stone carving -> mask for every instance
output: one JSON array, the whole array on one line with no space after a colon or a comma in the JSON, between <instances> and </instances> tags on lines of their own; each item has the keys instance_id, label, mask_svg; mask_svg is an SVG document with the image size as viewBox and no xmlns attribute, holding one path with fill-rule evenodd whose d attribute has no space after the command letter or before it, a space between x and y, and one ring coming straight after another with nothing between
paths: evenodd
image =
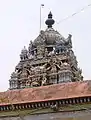
<instances>
[{"instance_id":1,"label":"stone carving","mask_svg":"<svg viewBox=\"0 0 91 120\"><path fill-rule=\"evenodd\" d=\"M74 72L76 80L80 81L83 80L83 76L81 75L82 73L82 71L79 67L78 70Z\"/></svg>"},{"instance_id":2,"label":"stone carving","mask_svg":"<svg viewBox=\"0 0 91 120\"><path fill-rule=\"evenodd\" d=\"M72 39L71 41L72 36L73 35L69 34L67 39L66 40L65 44L68 48L72 48Z\"/></svg>"},{"instance_id":3,"label":"stone carving","mask_svg":"<svg viewBox=\"0 0 91 120\"><path fill-rule=\"evenodd\" d=\"M20 56L21 60L29 59L28 58L28 52L25 46L24 47L21 52Z\"/></svg>"},{"instance_id":4,"label":"stone carving","mask_svg":"<svg viewBox=\"0 0 91 120\"><path fill-rule=\"evenodd\" d=\"M46 47L45 49L45 57L49 56L48 55L48 52Z\"/></svg>"},{"instance_id":5,"label":"stone carving","mask_svg":"<svg viewBox=\"0 0 91 120\"><path fill-rule=\"evenodd\" d=\"M47 79L45 73L43 76L42 85L46 85L47 83Z\"/></svg>"},{"instance_id":6,"label":"stone carving","mask_svg":"<svg viewBox=\"0 0 91 120\"><path fill-rule=\"evenodd\" d=\"M11 79L8 81L10 82L10 89L20 88L24 88L24 86L31 87L35 86L48 85L48 83L53 83L53 84L61 82L61 80L64 82L71 81L76 80L74 81L82 80L83 78L81 74L81 70L78 68L78 64L76 58L72 49L72 36L73 35L69 34L67 39L64 38L60 33L53 29L52 24L53 26L54 21L52 18L52 14L50 13L48 17L51 17L47 19L46 23L48 26L48 28L44 31L40 31L40 33L38 37L33 41L30 41L30 43L28 49L28 50L24 47L21 52L20 57L20 61L18 65L16 66L15 71L11 76ZM11 86L12 85L13 83L13 86ZM15 80L15 84L14 82ZM18 87L15 87L16 86Z\"/></svg>"},{"instance_id":7,"label":"stone carving","mask_svg":"<svg viewBox=\"0 0 91 120\"><path fill-rule=\"evenodd\" d=\"M29 59L33 59L35 57L31 54L29 54L28 57Z\"/></svg>"},{"instance_id":8,"label":"stone carving","mask_svg":"<svg viewBox=\"0 0 91 120\"><path fill-rule=\"evenodd\" d=\"M41 47L37 47L37 57L39 58L43 58L44 50L43 46L39 46Z\"/></svg>"}]
</instances>

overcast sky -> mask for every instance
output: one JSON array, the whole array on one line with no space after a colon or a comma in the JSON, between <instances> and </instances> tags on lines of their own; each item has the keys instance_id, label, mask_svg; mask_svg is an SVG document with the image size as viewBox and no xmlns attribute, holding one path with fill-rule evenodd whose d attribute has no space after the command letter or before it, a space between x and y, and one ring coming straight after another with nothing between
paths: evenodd
<instances>
[{"instance_id":1,"label":"overcast sky","mask_svg":"<svg viewBox=\"0 0 91 120\"><path fill-rule=\"evenodd\" d=\"M13 72L20 59L19 57L21 50L24 46L28 47L29 41L33 40L37 37L39 33L40 9L40 4L44 4L45 5L42 9L42 29L44 30L46 29L46 25L44 23L50 10L52 11L53 15L54 18L56 22L54 26L54 28L60 32L65 38L67 37L69 33L72 34L73 49L77 58L79 67L82 68L85 81L86 80L91 80L91 52L91 7L89 7L82 12L71 18L59 24L57 24L60 20L70 15L91 3L91 0L0 0L0 91L2 91L7 90L9 86L9 82L8 81L10 78L11 73Z\"/></svg>"}]
</instances>

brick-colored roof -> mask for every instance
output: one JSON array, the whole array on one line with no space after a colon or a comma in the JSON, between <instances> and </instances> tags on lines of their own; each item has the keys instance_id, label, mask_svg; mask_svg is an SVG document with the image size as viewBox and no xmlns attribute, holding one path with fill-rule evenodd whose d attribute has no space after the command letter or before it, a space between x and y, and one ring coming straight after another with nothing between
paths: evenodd
<instances>
[{"instance_id":1,"label":"brick-colored roof","mask_svg":"<svg viewBox=\"0 0 91 120\"><path fill-rule=\"evenodd\" d=\"M69 98L80 97L91 96L91 81L82 81L80 82L74 82L64 83L52 85L39 87L31 88L27 88L19 90L9 90L5 92L0 92L0 105L10 104L13 103L11 104L20 103L34 102L45 101L50 100L61 99L65 99Z\"/></svg>"}]
</instances>

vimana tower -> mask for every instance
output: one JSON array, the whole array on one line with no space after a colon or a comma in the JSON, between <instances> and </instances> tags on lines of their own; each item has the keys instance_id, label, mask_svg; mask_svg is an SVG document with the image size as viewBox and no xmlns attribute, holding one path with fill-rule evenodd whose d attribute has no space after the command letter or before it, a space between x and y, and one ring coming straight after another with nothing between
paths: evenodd
<instances>
[{"instance_id":1,"label":"vimana tower","mask_svg":"<svg viewBox=\"0 0 91 120\"><path fill-rule=\"evenodd\" d=\"M16 71L11 74L11 78L9 81L10 85L10 89L20 89L28 87L47 86L45 85L57 84L65 82L70 82L79 81L83 80L83 76L81 75L81 71L82 72L80 68L78 68L78 64L76 58L72 49L72 35L70 34L69 33L68 38L64 38L58 31L54 30L52 26L55 22L52 18L52 13L50 12L48 16L48 18L45 22L47 26L47 28L45 31L41 30L39 36L33 41L31 41L27 50L25 46L24 48L21 52L20 57L20 61L18 65L16 66L15 70Z\"/></svg>"}]
</instances>

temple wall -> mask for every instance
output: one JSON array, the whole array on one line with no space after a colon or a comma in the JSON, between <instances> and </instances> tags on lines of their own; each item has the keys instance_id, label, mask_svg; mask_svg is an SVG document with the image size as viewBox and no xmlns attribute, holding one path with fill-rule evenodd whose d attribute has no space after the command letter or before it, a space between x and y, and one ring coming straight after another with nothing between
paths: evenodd
<instances>
[{"instance_id":1,"label":"temple wall","mask_svg":"<svg viewBox=\"0 0 91 120\"><path fill-rule=\"evenodd\" d=\"M91 120L91 111L90 110L88 111L84 111L76 112L72 112L58 113L53 113L45 114L35 115L25 116L21 118L19 117L0 117L0 120Z\"/></svg>"}]
</instances>

